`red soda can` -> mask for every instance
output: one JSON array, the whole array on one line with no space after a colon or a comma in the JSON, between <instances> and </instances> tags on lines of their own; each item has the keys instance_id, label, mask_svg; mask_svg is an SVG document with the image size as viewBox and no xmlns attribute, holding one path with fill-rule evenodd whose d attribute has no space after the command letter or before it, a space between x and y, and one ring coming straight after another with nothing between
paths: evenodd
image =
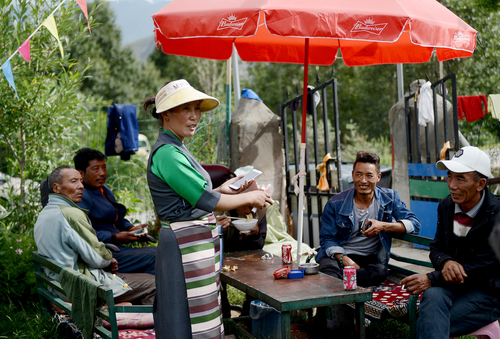
<instances>
[{"instance_id":1,"label":"red soda can","mask_svg":"<svg viewBox=\"0 0 500 339\"><path fill-rule=\"evenodd\" d=\"M357 285L356 270L354 266L346 266L343 271L343 279L344 289L347 290L355 290L357 287Z\"/></svg>"},{"instance_id":2,"label":"red soda can","mask_svg":"<svg viewBox=\"0 0 500 339\"><path fill-rule=\"evenodd\" d=\"M276 270L273 274L276 279L283 278L281 277L285 277L290 273L290 269L289 266L285 266L281 268Z\"/></svg>"},{"instance_id":3,"label":"red soda can","mask_svg":"<svg viewBox=\"0 0 500 339\"><path fill-rule=\"evenodd\" d=\"M292 257L292 246L288 244L284 244L283 246L282 244L282 263L285 264L290 264L293 262Z\"/></svg>"}]
</instances>

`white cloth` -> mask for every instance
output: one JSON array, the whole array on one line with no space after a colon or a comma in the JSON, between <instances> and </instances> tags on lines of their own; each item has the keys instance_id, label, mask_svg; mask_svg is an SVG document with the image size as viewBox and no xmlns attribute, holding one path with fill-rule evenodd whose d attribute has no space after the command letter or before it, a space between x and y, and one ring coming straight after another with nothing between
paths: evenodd
<instances>
[{"instance_id":1,"label":"white cloth","mask_svg":"<svg viewBox=\"0 0 500 339\"><path fill-rule=\"evenodd\" d=\"M427 81L428 82L424 83L420 89L419 100L419 114L418 123L422 126L426 126L429 122L433 124L433 100L431 86L431 82Z\"/></svg>"},{"instance_id":2,"label":"white cloth","mask_svg":"<svg viewBox=\"0 0 500 339\"><path fill-rule=\"evenodd\" d=\"M500 94L490 94L488 97L488 108L490 113L494 118L499 119L500 119Z\"/></svg>"}]
</instances>

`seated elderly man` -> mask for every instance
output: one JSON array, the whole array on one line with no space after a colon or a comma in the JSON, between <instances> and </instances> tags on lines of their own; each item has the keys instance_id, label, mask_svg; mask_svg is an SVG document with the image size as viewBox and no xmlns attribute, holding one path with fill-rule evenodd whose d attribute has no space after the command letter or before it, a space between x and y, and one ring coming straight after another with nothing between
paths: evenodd
<instances>
[{"instance_id":1,"label":"seated elderly man","mask_svg":"<svg viewBox=\"0 0 500 339\"><path fill-rule=\"evenodd\" d=\"M48 203L40 213L34 228L34 237L39 253L94 279L98 282L112 289L117 303L126 301L136 304L152 305L156 291L154 276L146 273L130 274L115 274L118 268L118 263L112 256L111 252L105 248L105 244L99 241L85 211L76 205L82 199L83 187L81 176L72 166L60 166L51 173L48 179L48 183L54 193L50 194ZM58 275L53 272L48 272L49 276L58 280Z\"/></svg>"},{"instance_id":2,"label":"seated elderly man","mask_svg":"<svg viewBox=\"0 0 500 339\"><path fill-rule=\"evenodd\" d=\"M477 147L467 146L457 151L452 159L438 161L436 165L439 170L448 170L447 182L450 194L439 203L436 236L430 245L430 259L436 270L426 274L416 274L405 278L402 282L410 293L417 295L423 292L417 325L418 338L431 339L444 339L468 334L500 319L500 263L488 241L490 235L500 212L500 201L487 187L488 179L492 177L489 156Z\"/></svg>"},{"instance_id":3,"label":"seated elderly man","mask_svg":"<svg viewBox=\"0 0 500 339\"><path fill-rule=\"evenodd\" d=\"M153 247L134 248L122 246L124 244L139 240L143 240L145 236L138 236L130 231L147 227L147 223L135 226L128 220L124 217L127 211L125 206L117 202L113 193L105 184L107 177L106 161L107 157L101 152L97 150L88 148L83 148L78 151L74 157L74 165L83 178L84 189L82 199L77 205L80 207L89 211L89 216L96 233L99 240L105 243L114 243L119 249L119 251L113 251L113 257L119 262L119 272L124 273L146 273L155 274L155 267L157 248Z\"/></svg>"}]
</instances>

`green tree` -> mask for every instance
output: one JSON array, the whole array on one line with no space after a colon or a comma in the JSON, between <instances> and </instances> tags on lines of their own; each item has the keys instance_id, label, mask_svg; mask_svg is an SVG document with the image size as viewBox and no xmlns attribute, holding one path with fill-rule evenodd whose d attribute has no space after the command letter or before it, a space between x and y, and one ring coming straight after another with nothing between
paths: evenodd
<instances>
[{"instance_id":1,"label":"green tree","mask_svg":"<svg viewBox=\"0 0 500 339\"><path fill-rule=\"evenodd\" d=\"M38 213L41 208L38 183L46 177L47 173L58 165L70 162L75 141L75 137L83 127L79 119L86 110L85 105L89 102L79 91L83 77L68 53L62 58L56 41L48 30L41 28L31 39L31 61L27 62L19 55L15 55L11 60L12 69L19 99L2 74L0 78L0 145L2 160L7 162L8 175L20 178L20 182L9 190L1 189L1 204L10 214L0 221L0 270L4 278L0 282L0 288L3 292L0 298L0 305L13 305L7 309L10 314L0 321L4 322L8 318L13 319L18 306L33 300L34 273L30 254L36 247L33 237L33 229ZM0 0L0 54L4 62L49 15L61 1L47 0L43 6L30 0ZM76 2L69 2L61 7L54 15L61 42L65 50L70 46L88 36L87 22Z\"/></svg>"},{"instance_id":2,"label":"green tree","mask_svg":"<svg viewBox=\"0 0 500 339\"><path fill-rule=\"evenodd\" d=\"M95 10L93 14L96 25L92 30L92 34L78 44L73 44L70 49L71 57L78 61L77 65L80 72L86 69L90 63L91 68L86 71L86 75L80 90L85 94L100 98L107 104L117 103L130 104L139 104L148 96L156 92L161 84L159 70L150 62L139 63L133 55L131 48L121 46L121 31L114 20L114 14L107 2L96 1L92 3Z\"/></svg>"},{"instance_id":3,"label":"green tree","mask_svg":"<svg viewBox=\"0 0 500 339\"><path fill-rule=\"evenodd\" d=\"M9 208L13 213L8 217L14 219L20 228L33 224L38 207L35 203L36 195L26 193L26 189L35 190L33 182L28 187L29 179L38 181L44 177L49 169L67 158L72 139L75 133L74 126L79 116L86 109L82 106L87 100L77 92L83 77L67 54L62 58L56 41L49 31L42 27L31 40L31 61L26 63L20 55L15 56L10 60L19 97L19 101L3 75L0 81L0 133L0 146L8 155L3 157L9 164L10 174L17 176L21 179L19 191L13 190ZM0 42L0 51L4 59L10 56L59 3L56 1L48 1L44 7L27 0L14 1L10 0L0 0L1 31ZM84 29L87 23L78 5L72 3L62 7L55 15L55 19L62 44L66 48L86 36L89 31Z\"/></svg>"}]
</instances>

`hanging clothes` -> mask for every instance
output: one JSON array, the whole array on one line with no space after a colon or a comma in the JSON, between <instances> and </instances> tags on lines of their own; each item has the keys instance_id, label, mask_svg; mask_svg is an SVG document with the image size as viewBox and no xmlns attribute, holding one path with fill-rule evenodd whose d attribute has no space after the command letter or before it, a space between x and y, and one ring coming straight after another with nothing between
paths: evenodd
<instances>
[{"instance_id":1,"label":"hanging clothes","mask_svg":"<svg viewBox=\"0 0 500 339\"><path fill-rule=\"evenodd\" d=\"M127 105L116 104L108 107L108 114L107 135L105 143L105 153L107 156L120 155L122 160L129 160L131 154L135 154L139 146L138 136L139 128L137 118L137 107L134 105Z\"/></svg>"},{"instance_id":2,"label":"hanging clothes","mask_svg":"<svg viewBox=\"0 0 500 339\"><path fill-rule=\"evenodd\" d=\"M488 97L488 106L493 117L500 120L500 94L490 94Z\"/></svg>"},{"instance_id":3,"label":"hanging clothes","mask_svg":"<svg viewBox=\"0 0 500 339\"><path fill-rule=\"evenodd\" d=\"M431 82L427 81L428 82L424 83L420 89L420 95L418 96L419 104L418 109L419 115L418 122L420 126L425 126L429 123L433 123L434 116L433 105L433 99L432 95Z\"/></svg>"},{"instance_id":4,"label":"hanging clothes","mask_svg":"<svg viewBox=\"0 0 500 339\"><path fill-rule=\"evenodd\" d=\"M472 122L483 118L485 114L488 114L488 107L486 97L485 95L480 95L476 96L457 96L458 107L458 117L463 120L465 119L468 122ZM484 103L484 111L483 108L482 103Z\"/></svg>"}]
</instances>

